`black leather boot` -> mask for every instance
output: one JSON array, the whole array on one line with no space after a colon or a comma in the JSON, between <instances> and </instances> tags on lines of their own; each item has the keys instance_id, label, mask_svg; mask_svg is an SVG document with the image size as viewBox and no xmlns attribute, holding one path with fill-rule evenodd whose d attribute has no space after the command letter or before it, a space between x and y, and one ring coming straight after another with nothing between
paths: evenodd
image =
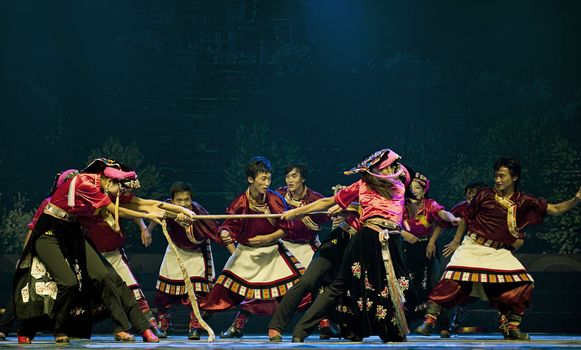
<instances>
[{"instance_id":1,"label":"black leather boot","mask_svg":"<svg viewBox=\"0 0 581 350\"><path fill-rule=\"evenodd\" d=\"M520 325L522 321L522 316L510 312L506 315L500 315L500 321L501 325L500 327L503 333L504 339L509 340L513 340L526 341L530 340L530 336L526 333L522 333L520 330Z\"/></svg>"}]
</instances>

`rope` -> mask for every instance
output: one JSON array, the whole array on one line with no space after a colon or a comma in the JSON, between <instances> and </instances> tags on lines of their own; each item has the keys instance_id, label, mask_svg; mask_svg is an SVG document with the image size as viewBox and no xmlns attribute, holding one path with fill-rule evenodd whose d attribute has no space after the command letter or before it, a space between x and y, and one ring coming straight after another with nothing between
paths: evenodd
<instances>
[{"instance_id":1,"label":"rope","mask_svg":"<svg viewBox=\"0 0 581 350\"><path fill-rule=\"evenodd\" d=\"M189 301L190 301L194 314L197 318L201 326L207 331L208 335L208 343L215 341L215 334L211 327L204 321L201 315L197 301L194 289L189 276L188 272L174 243L171 239L167 230L167 225L164 219L162 225L163 232L172 250L175 252L177 261L183 275L187 293Z\"/></svg>"}]
</instances>

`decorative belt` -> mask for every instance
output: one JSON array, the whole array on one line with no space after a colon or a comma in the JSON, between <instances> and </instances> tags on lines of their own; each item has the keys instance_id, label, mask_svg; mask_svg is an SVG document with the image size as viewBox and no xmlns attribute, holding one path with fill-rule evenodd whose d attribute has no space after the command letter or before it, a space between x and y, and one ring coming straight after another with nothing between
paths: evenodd
<instances>
[{"instance_id":1,"label":"decorative belt","mask_svg":"<svg viewBox=\"0 0 581 350\"><path fill-rule=\"evenodd\" d=\"M430 241L429 240L431 236L432 235L427 235L429 236L417 237L416 235L417 240L420 242Z\"/></svg>"},{"instance_id":2,"label":"decorative belt","mask_svg":"<svg viewBox=\"0 0 581 350\"><path fill-rule=\"evenodd\" d=\"M401 227L393 221L381 218L373 217L366 220L365 219L364 225L374 225L379 226L383 229L396 230L401 230Z\"/></svg>"},{"instance_id":3,"label":"decorative belt","mask_svg":"<svg viewBox=\"0 0 581 350\"><path fill-rule=\"evenodd\" d=\"M469 237L477 244L496 249L509 249L510 251L510 245L503 243L491 240L485 237L473 232L468 232L467 235Z\"/></svg>"},{"instance_id":4,"label":"decorative belt","mask_svg":"<svg viewBox=\"0 0 581 350\"><path fill-rule=\"evenodd\" d=\"M68 213L66 211L51 203L48 203L45 207L43 211L44 213L60 220L68 221L70 222L74 221L74 217Z\"/></svg>"}]
</instances>

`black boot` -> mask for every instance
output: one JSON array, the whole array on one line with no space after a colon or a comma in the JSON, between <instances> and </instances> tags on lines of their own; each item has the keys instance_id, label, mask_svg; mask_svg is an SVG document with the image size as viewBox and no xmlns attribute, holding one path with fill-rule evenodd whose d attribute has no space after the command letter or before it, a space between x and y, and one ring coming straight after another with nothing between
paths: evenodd
<instances>
[{"instance_id":1,"label":"black boot","mask_svg":"<svg viewBox=\"0 0 581 350\"><path fill-rule=\"evenodd\" d=\"M338 325L337 325L333 323L328 319L324 319L320 321L319 326L319 334L320 332L319 338L322 340L327 340L331 338L339 338L341 337L341 333Z\"/></svg>"},{"instance_id":2,"label":"black boot","mask_svg":"<svg viewBox=\"0 0 581 350\"><path fill-rule=\"evenodd\" d=\"M199 330L195 328L191 328L188 333L188 340L200 340L200 335Z\"/></svg>"},{"instance_id":3,"label":"black boot","mask_svg":"<svg viewBox=\"0 0 581 350\"><path fill-rule=\"evenodd\" d=\"M232 325L225 331L221 333L220 337L223 338L242 338L244 335L242 331L248 319L248 317L245 313L241 312L239 312L236 317Z\"/></svg>"},{"instance_id":4,"label":"black boot","mask_svg":"<svg viewBox=\"0 0 581 350\"><path fill-rule=\"evenodd\" d=\"M522 316L510 312L506 315L500 315L501 328L505 340L513 340L526 341L530 340L530 336L526 333L522 333L520 330L520 325L522 321Z\"/></svg>"},{"instance_id":5,"label":"black boot","mask_svg":"<svg viewBox=\"0 0 581 350\"><path fill-rule=\"evenodd\" d=\"M429 300L423 324L416 328L415 332L428 336L430 335L431 331L436 324L438 316L441 310L441 306Z\"/></svg>"},{"instance_id":6,"label":"black boot","mask_svg":"<svg viewBox=\"0 0 581 350\"><path fill-rule=\"evenodd\" d=\"M242 338L244 335L241 329L235 327L235 324L232 324L227 330L222 332L220 335L221 338L227 338L225 339L234 338Z\"/></svg>"}]
</instances>

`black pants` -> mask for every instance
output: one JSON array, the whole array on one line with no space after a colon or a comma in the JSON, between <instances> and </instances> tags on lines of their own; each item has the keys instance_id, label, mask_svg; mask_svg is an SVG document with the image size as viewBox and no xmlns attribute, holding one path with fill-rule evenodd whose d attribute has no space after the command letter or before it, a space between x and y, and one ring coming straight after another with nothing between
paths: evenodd
<instances>
[{"instance_id":1,"label":"black pants","mask_svg":"<svg viewBox=\"0 0 581 350\"><path fill-rule=\"evenodd\" d=\"M333 280L330 285L326 286L322 293L318 295L311 306L305 312L296 325L293 331L293 337L297 337L302 339L306 338L325 316L328 310L336 301L338 297L342 295L348 290L344 280L340 269L335 275ZM339 265L340 261L336 264ZM295 287L293 286L291 290Z\"/></svg>"},{"instance_id":2,"label":"black pants","mask_svg":"<svg viewBox=\"0 0 581 350\"><path fill-rule=\"evenodd\" d=\"M151 326L148 321L136 300L133 291L129 288L110 263L104 258L102 258L102 262L106 267L113 286L119 296L123 311L127 318L122 315L120 316L118 312L110 311L114 324L114 332L125 331L129 329L132 325L136 332L140 334ZM114 317L121 317L121 320L116 321Z\"/></svg>"},{"instance_id":3,"label":"black pants","mask_svg":"<svg viewBox=\"0 0 581 350\"><path fill-rule=\"evenodd\" d=\"M268 326L269 329L273 329L283 333L290 322L302 299L307 293L311 292L314 300L318 289L322 285L323 275L330 271L335 275L336 270L340 264L346 244L349 240L349 234L340 228L338 228L331 232L327 239L319 248L304 274L300 277L299 282L289 289L279 304Z\"/></svg>"},{"instance_id":4,"label":"black pants","mask_svg":"<svg viewBox=\"0 0 581 350\"><path fill-rule=\"evenodd\" d=\"M67 319L74 299L79 291L77 278L74 272L66 261L56 237L44 234L37 238L35 245L35 251L58 286L58 292L54 307L54 334L68 334ZM108 267L104 264L99 255L89 243L85 241L85 255L87 270L90 280L82 283L88 283L101 298L111 315L116 331L128 330L132 327L128 319L123 304L123 300L128 297L127 293L123 292L122 285L119 283L120 278L116 273L112 273ZM123 284L125 289L129 289Z\"/></svg>"}]
</instances>

